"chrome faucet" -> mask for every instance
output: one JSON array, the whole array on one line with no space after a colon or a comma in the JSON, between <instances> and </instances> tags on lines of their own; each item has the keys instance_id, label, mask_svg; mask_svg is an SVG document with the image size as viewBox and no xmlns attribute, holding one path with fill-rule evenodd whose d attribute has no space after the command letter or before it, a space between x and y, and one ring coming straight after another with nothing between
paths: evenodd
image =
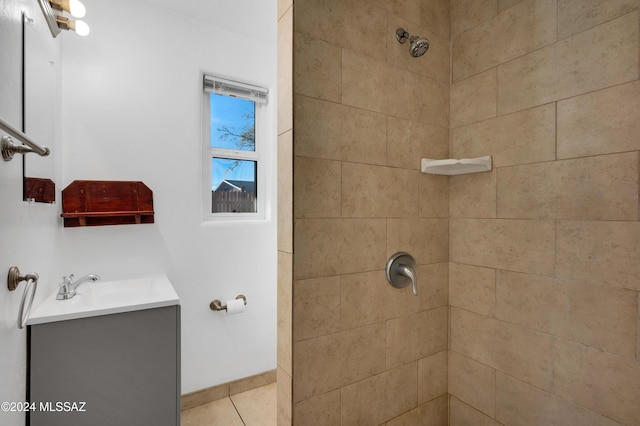
<instances>
[{"instance_id":1,"label":"chrome faucet","mask_svg":"<svg viewBox=\"0 0 640 426\"><path fill-rule=\"evenodd\" d=\"M58 293L56 297L57 300L66 300L71 298L76 295L76 291L78 286L83 283L90 280L95 282L101 278L95 274L90 274L83 277L74 282L72 280L74 276L72 273L71 275L63 277L63 282L60 284Z\"/></svg>"}]
</instances>

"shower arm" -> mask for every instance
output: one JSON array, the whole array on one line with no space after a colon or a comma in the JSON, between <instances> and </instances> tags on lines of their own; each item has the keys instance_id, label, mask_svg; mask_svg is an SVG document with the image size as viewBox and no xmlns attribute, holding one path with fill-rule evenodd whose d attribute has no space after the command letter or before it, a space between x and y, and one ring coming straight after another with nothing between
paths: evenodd
<instances>
[{"instance_id":1,"label":"shower arm","mask_svg":"<svg viewBox=\"0 0 640 426\"><path fill-rule=\"evenodd\" d=\"M411 36L411 34L406 31L402 28L398 28L396 31L396 38L399 43L404 44Z\"/></svg>"}]
</instances>

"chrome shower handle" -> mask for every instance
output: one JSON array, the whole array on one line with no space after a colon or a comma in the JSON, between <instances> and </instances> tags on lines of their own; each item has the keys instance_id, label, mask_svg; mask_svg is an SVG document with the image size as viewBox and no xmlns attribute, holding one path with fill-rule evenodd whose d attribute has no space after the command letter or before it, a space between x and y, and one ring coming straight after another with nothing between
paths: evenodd
<instances>
[{"instance_id":1,"label":"chrome shower handle","mask_svg":"<svg viewBox=\"0 0 640 426\"><path fill-rule=\"evenodd\" d=\"M412 284L413 295L417 295L417 266L413 257L409 254L405 252L398 252L391 256L388 261L386 267L386 274L388 282L395 288L403 288L410 284Z\"/></svg>"},{"instance_id":2,"label":"chrome shower handle","mask_svg":"<svg viewBox=\"0 0 640 426\"><path fill-rule=\"evenodd\" d=\"M399 268L399 273L406 277L410 279L412 285L412 289L413 295L417 295L418 294L417 287L417 279L413 270L409 267L405 265L400 265Z\"/></svg>"}]
</instances>

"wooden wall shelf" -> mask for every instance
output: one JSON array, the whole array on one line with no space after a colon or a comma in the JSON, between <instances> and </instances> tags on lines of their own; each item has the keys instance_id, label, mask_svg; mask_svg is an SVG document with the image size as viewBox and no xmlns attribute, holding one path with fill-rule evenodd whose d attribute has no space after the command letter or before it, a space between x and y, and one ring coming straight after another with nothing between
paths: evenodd
<instances>
[{"instance_id":1,"label":"wooden wall shelf","mask_svg":"<svg viewBox=\"0 0 640 426\"><path fill-rule=\"evenodd\" d=\"M51 203L55 203L55 183L50 179L43 178L25 177L23 184L25 201L29 201Z\"/></svg>"},{"instance_id":2,"label":"wooden wall shelf","mask_svg":"<svg viewBox=\"0 0 640 426\"><path fill-rule=\"evenodd\" d=\"M135 181L104 181L76 180L62 191L62 202L63 212L61 216L64 220L64 227L93 226L154 223L153 198L153 193L143 182Z\"/></svg>"}]
</instances>

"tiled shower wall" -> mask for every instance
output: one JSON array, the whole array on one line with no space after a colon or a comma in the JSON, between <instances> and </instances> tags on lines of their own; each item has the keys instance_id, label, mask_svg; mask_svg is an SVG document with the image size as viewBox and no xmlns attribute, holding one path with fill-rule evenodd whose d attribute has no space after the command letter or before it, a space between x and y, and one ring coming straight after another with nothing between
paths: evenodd
<instances>
[{"instance_id":1,"label":"tiled shower wall","mask_svg":"<svg viewBox=\"0 0 640 426\"><path fill-rule=\"evenodd\" d=\"M454 158L493 155L495 169L489 173L455 177L450 179L450 343L448 385L451 425L587 425L640 424L640 358L638 352L638 293L640 289L640 229L638 205L638 171L640 143L639 18L638 1L574 0L477 1L451 0L452 69L451 104L451 152Z\"/></svg>"},{"instance_id":2,"label":"tiled shower wall","mask_svg":"<svg viewBox=\"0 0 640 426\"><path fill-rule=\"evenodd\" d=\"M293 27L293 0L278 0L278 115L277 119L278 137L278 172L277 176L278 208L278 237L277 302L278 306L277 333L277 424L281 426L291 425L292 403L292 285L293 241L293 199L292 184L293 175L292 146L293 136L292 97L293 49L292 43Z\"/></svg>"},{"instance_id":3,"label":"tiled shower wall","mask_svg":"<svg viewBox=\"0 0 640 426\"><path fill-rule=\"evenodd\" d=\"M447 424L445 391L450 393L450 424L558 424L639 424L640 372L638 348L640 271L640 226L638 222L638 158L640 147L640 97L637 1L557 0L550 1L508 0L434 2L358 2L296 0L294 20L291 1L281 0L282 45L290 47L293 21L295 130L285 116L279 133L285 154L295 133L295 244L291 246L290 211L281 212L280 314L293 305L293 335L287 314L279 322L279 424L288 424L291 400L296 424ZM418 259L423 292L414 299L387 287L381 265L395 250L410 250ZM419 175L417 158L469 157L492 154L495 168L491 173L447 178ZM430 52L419 60L410 59L392 37L399 25L433 40ZM446 305L450 305L450 351L446 350ZM286 171L278 189L290 207ZM292 260L295 272L292 300L289 291ZM449 33L451 37L451 71L448 64Z\"/></svg>"},{"instance_id":4,"label":"tiled shower wall","mask_svg":"<svg viewBox=\"0 0 640 426\"><path fill-rule=\"evenodd\" d=\"M350 424L417 424L417 419L430 419L426 424L442 424L447 422L448 236L448 178L423 175L419 170L421 157L444 158L449 152L449 96L450 84L449 1L295 0L293 7L294 154L293 359L293 422L301 425ZM398 251L408 251L417 259L420 296L413 297L410 288L394 289L386 281L384 269L388 257ZM400 45L394 38L398 26L431 39L430 54L418 59L410 57L408 45Z\"/></svg>"}]
</instances>

